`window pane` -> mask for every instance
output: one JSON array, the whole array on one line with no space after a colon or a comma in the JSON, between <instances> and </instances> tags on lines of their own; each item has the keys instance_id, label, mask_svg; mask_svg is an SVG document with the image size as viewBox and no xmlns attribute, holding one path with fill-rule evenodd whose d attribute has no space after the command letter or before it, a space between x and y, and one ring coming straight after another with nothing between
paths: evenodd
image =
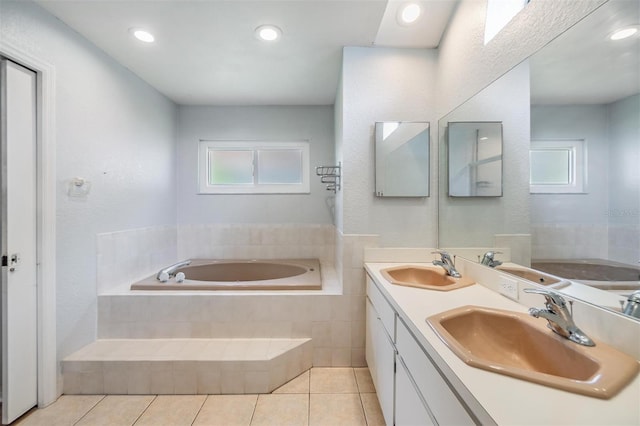
<instances>
[{"instance_id":1,"label":"window pane","mask_svg":"<svg viewBox=\"0 0 640 426\"><path fill-rule=\"evenodd\" d=\"M302 182L302 150L296 149L289 149L285 150L258 150L258 184L296 184Z\"/></svg>"},{"instance_id":2,"label":"window pane","mask_svg":"<svg viewBox=\"0 0 640 426\"><path fill-rule=\"evenodd\" d=\"M532 149L530 152L530 183L534 185L566 185L571 183L571 153L569 149L553 149L549 150L539 149Z\"/></svg>"},{"instance_id":3,"label":"window pane","mask_svg":"<svg viewBox=\"0 0 640 426\"><path fill-rule=\"evenodd\" d=\"M209 185L216 185L253 184L253 151L247 150L209 150Z\"/></svg>"}]
</instances>

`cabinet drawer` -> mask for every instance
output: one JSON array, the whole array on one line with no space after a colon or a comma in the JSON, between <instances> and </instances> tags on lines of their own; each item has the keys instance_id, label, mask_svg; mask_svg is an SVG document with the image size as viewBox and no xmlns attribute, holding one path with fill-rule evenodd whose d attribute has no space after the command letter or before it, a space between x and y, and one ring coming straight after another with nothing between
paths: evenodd
<instances>
[{"instance_id":1,"label":"cabinet drawer","mask_svg":"<svg viewBox=\"0 0 640 426\"><path fill-rule=\"evenodd\" d=\"M388 335L395 341L395 312L391 306L383 295L373 282L371 278L367 275L367 293L368 297L378 314Z\"/></svg>"},{"instance_id":2,"label":"cabinet drawer","mask_svg":"<svg viewBox=\"0 0 640 426\"><path fill-rule=\"evenodd\" d=\"M471 425L475 423L455 394L451 389L411 334L402 321L397 321L396 346L399 354L406 365L419 390L439 425Z\"/></svg>"}]
</instances>

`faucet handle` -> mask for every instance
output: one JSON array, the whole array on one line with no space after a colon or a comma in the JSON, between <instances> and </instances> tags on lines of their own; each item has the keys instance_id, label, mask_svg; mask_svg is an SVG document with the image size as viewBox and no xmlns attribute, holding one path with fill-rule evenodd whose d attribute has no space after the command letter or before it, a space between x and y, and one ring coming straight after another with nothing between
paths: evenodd
<instances>
[{"instance_id":1,"label":"faucet handle","mask_svg":"<svg viewBox=\"0 0 640 426\"><path fill-rule=\"evenodd\" d=\"M443 250L434 250L436 251L432 251L431 254L438 254L440 255L442 260L445 261L451 261L451 257L449 253L447 251Z\"/></svg>"},{"instance_id":2,"label":"faucet handle","mask_svg":"<svg viewBox=\"0 0 640 426\"><path fill-rule=\"evenodd\" d=\"M544 289L528 288L523 290L525 291L523 292L535 294L540 294L544 296L548 304L552 304L558 306L562 308L566 306L565 299L559 294L555 292Z\"/></svg>"},{"instance_id":3,"label":"faucet handle","mask_svg":"<svg viewBox=\"0 0 640 426\"><path fill-rule=\"evenodd\" d=\"M492 259L493 259L495 255L499 254L503 254L503 252L497 251L488 251L484 253L484 256L489 257Z\"/></svg>"}]
</instances>

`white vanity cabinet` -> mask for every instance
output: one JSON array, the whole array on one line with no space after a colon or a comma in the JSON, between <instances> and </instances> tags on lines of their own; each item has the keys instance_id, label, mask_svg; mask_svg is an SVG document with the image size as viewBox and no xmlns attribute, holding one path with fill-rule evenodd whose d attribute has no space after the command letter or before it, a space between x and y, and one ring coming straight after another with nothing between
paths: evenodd
<instances>
[{"instance_id":1,"label":"white vanity cabinet","mask_svg":"<svg viewBox=\"0 0 640 426\"><path fill-rule=\"evenodd\" d=\"M406 366L399 356L396 368L396 378L395 399L396 403L395 412L395 426L433 426L437 425L434 421L431 414L421 398L416 385L413 381Z\"/></svg>"},{"instance_id":2,"label":"white vanity cabinet","mask_svg":"<svg viewBox=\"0 0 640 426\"><path fill-rule=\"evenodd\" d=\"M431 360L426 354L402 321L398 321L396 329L396 345L399 356L409 372L433 417L439 425L474 425L475 423L464 407Z\"/></svg>"},{"instance_id":3,"label":"white vanity cabinet","mask_svg":"<svg viewBox=\"0 0 640 426\"><path fill-rule=\"evenodd\" d=\"M394 413L394 390L395 346L394 342L395 334L395 312L374 285L368 280L366 312L366 359L376 390L384 418L387 425L393 425Z\"/></svg>"},{"instance_id":4,"label":"white vanity cabinet","mask_svg":"<svg viewBox=\"0 0 640 426\"><path fill-rule=\"evenodd\" d=\"M474 425L474 421L456 395L401 319L371 279L367 276L366 337L366 358L376 390L386 424L390 426L439 425Z\"/></svg>"}]
</instances>

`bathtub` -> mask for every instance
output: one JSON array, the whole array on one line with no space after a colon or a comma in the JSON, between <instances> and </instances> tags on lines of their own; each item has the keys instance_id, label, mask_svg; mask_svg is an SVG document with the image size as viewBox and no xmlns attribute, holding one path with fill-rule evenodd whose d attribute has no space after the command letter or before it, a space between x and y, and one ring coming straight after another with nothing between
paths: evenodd
<instances>
[{"instance_id":1,"label":"bathtub","mask_svg":"<svg viewBox=\"0 0 640 426\"><path fill-rule=\"evenodd\" d=\"M164 290L273 290L321 290L322 286L320 264L318 259L290 259L252 260L218 260L194 259L191 264L176 270L185 274L185 281L177 282L175 277L164 283L157 280L154 275L137 282L131 285L131 290L151 290L155 291Z\"/></svg>"},{"instance_id":2,"label":"bathtub","mask_svg":"<svg viewBox=\"0 0 640 426\"><path fill-rule=\"evenodd\" d=\"M532 268L554 275L579 282L599 289L624 293L628 293L640 288L640 269L630 265L615 262L601 259L571 259L567 260L534 260L531 264Z\"/></svg>"}]
</instances>

